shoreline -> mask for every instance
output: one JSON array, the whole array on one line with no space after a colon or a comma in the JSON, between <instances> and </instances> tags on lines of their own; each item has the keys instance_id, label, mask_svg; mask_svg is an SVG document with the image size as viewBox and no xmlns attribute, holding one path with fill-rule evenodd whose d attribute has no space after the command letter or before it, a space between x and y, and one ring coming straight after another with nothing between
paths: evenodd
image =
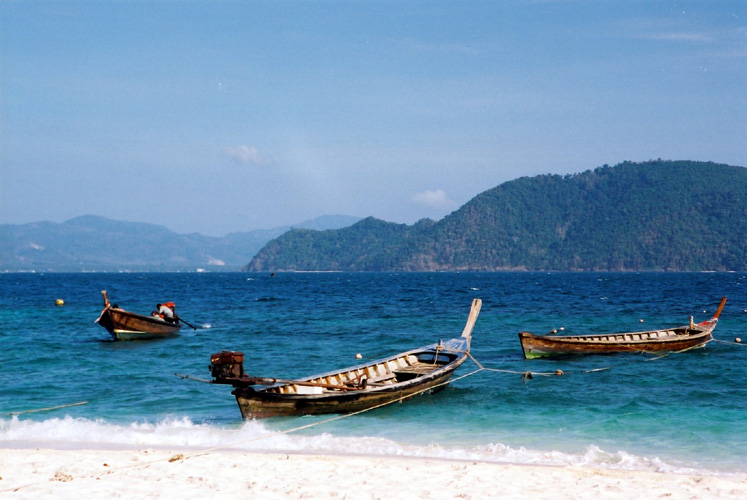
<instances>
[{"instance_id":1,"label":"shoreline","mask_svg":"<svg viewBox=\"0 0 747 500\"><path fill-rule=\"evenodd\" d=\"M112 496L115 491L123 498L214 498L220 495L236 495L240 498L327 498L344 499L405 498L538 498L567 499L592 497L613 500L646 497L698 498L703 499L747 498L747 474L723 475L682 474L665 472L618 470L595 467L504 464L467 460L390 456L345 455L310 453L249 452L224 449L199 451L173 447L160 449L87 449L3 448L0 454L0 496L21 499L53 495L57 499Z\"/></svg>"}]
</instances>

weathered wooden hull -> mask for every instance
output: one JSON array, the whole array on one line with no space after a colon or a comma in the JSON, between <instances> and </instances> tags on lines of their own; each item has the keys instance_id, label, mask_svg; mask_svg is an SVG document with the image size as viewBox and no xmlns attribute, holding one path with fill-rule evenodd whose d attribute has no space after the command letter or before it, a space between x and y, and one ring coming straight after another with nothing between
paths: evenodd
<instances>
[{"instance_id":1,"label":"weathered wooden hull","mask_svg":"<svg viewBox=\"0 0 747 500\"><path fill-rule=\"evenodd\" d=\"M571 355L623 353L628 352L673 352L687 350L705 346L712 338L712 332L716 326L727 299L722 297L716 312L709 320L694 325L692 316L689 325L666 329L636 332L566 336L549 336L535 335L528 332L519 332L519 338L526 359L534 358Z\"/></svg>"},{"instance_id":2,"label":"weathered wooden hull","mask_svg":"<svg viewBox=\"0 0 747 500\"><path fill-rule=\"evenodd\" d=\"M352 413L406 400L421 394L433 393L446 388L456 369L468 359L471 341L471 334L482 304L481 299L473 299L469 316L461 337L426 346L367 363L296 380L280 380L245 375L243 367L244 354L224 351L211 356L211 369L215 383L232 385L234 395L244 419L286 416ZM256 388L260 384L268 387Z\"/></svg>"},{"instance_id":3,"label":"weathered wooden hull","mask_svg":"<svg viewBox=\"0 0 747 500\"><path fill-rule=\"evenodd\" d=\"M570 355L603 354L631 352L668 352L681 351L705 346L712 338L712 331L716 325L716 321L708 321L692 327L684 326L676 328L641 332L637 332L559 337L535 335L528 332L519 333L520 342L526 359Z\"/></svg>"},{"instance_id":4,"label":"weathered wooden hull","mask_svg":"<svg viewBox=\"0 0 747 500\"><path fill-rule=\"evenodd\" d=\"M99 318L98 323L108 331L115 340L146 340L171 337L177 335L181 328L181 324L169 323L159 318L140 315L119 309L114 309L108 306Z\"/></svg>"},{"instance_id":5,"label":"weathered wooden hull","mask_svg":"<svg viewBox=\"0 0 747 500\"><path fill-rule=\"evenodd\" d=\"M456 368L466 360L466 356L433 374L418 380L393 384L387 387L380 387L363 390L356 390L307 395L301 394L285 394L266 389L256 390L250 387L238 388L233 391L244 419L284 416L310 415L351 413L389 404L396 401L403 401L422 394L431 394L445 389Z\"/></svg>"}]
</instances>

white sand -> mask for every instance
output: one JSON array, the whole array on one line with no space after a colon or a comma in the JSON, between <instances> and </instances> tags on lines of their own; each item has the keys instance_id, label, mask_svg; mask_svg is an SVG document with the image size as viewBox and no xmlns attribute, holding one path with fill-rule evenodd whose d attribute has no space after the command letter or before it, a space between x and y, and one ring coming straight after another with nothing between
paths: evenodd
<instances>
[{"instance_id":1,"label":"white sand","mask_svg":"<svg viewBox=\"0 0 747 500\"><path fill-rule=\"evenodd\" d=\"M196 452L155 450L124 451L94 450L0 449L0 499L32 499L45 498L82 500L91 498L164 499L362 499L587 499L747 499L747 476L703 476L606 470L593 468L505 465L477 462L385 457L299 455L212 451L201 455Z\"/></svg>"}]
</instances>

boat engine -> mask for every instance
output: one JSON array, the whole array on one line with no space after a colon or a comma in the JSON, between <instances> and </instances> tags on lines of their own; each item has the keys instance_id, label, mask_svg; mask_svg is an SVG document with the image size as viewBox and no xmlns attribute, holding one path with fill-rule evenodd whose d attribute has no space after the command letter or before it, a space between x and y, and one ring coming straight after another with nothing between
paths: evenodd
<instances>
[{"instance_id":1,"label":"boat engine","mask_svg":"<svg viewBox=\"0 0 747 500\"><path fill-rule=\"evenodd\" d=\"M235 379L242 378L245 374L243 366L244 354L240 352L226 351L222 351L211 355L211 363L210 368L212 376L217 382L228 379Z\"/></svg>"}]
</instances>

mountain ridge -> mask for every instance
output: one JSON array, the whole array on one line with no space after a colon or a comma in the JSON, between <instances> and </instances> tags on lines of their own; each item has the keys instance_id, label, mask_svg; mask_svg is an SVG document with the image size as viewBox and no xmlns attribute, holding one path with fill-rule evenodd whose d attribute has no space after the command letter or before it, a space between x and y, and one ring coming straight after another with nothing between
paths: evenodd
<instances>
[{"instance_id":1,"label":"mountain ridge","mask_svg":"<svg viewBox=\"0 0 747 500\"><path fill-rule=\"evenodd\" d=\"M549 174L512 180L477 195L460 208L437 222L426 222L405 226L365 219L347 228L316 233L298 230L290 231L269 242L244 269L251 271L452 271L555 270L578 271L700 271L741 270L747 268L747 168L706 162L655 160L641 163L624 162L613 167L607 165L576 174L561 175Z\"/></svg>"},{"instance_id":2,"label":"mountain ridge","mask_svg":"<svg viewBox=\"0 0 747 500\"><path fill-rule=\"evenodd\" d=\"M237 271L270 240L295 227L325 228L342 227L358 221L359 217L336 215L323 216L291 226L230 233L223 237L204 236L198 233L178 234L161 225L139 222L119 221L96 215L82 215L60 223L42 221L23 224L0 224L0 272L36 271L41 272L122 271L193 271L198 270Z\"/></svg>"}]
</instances>

